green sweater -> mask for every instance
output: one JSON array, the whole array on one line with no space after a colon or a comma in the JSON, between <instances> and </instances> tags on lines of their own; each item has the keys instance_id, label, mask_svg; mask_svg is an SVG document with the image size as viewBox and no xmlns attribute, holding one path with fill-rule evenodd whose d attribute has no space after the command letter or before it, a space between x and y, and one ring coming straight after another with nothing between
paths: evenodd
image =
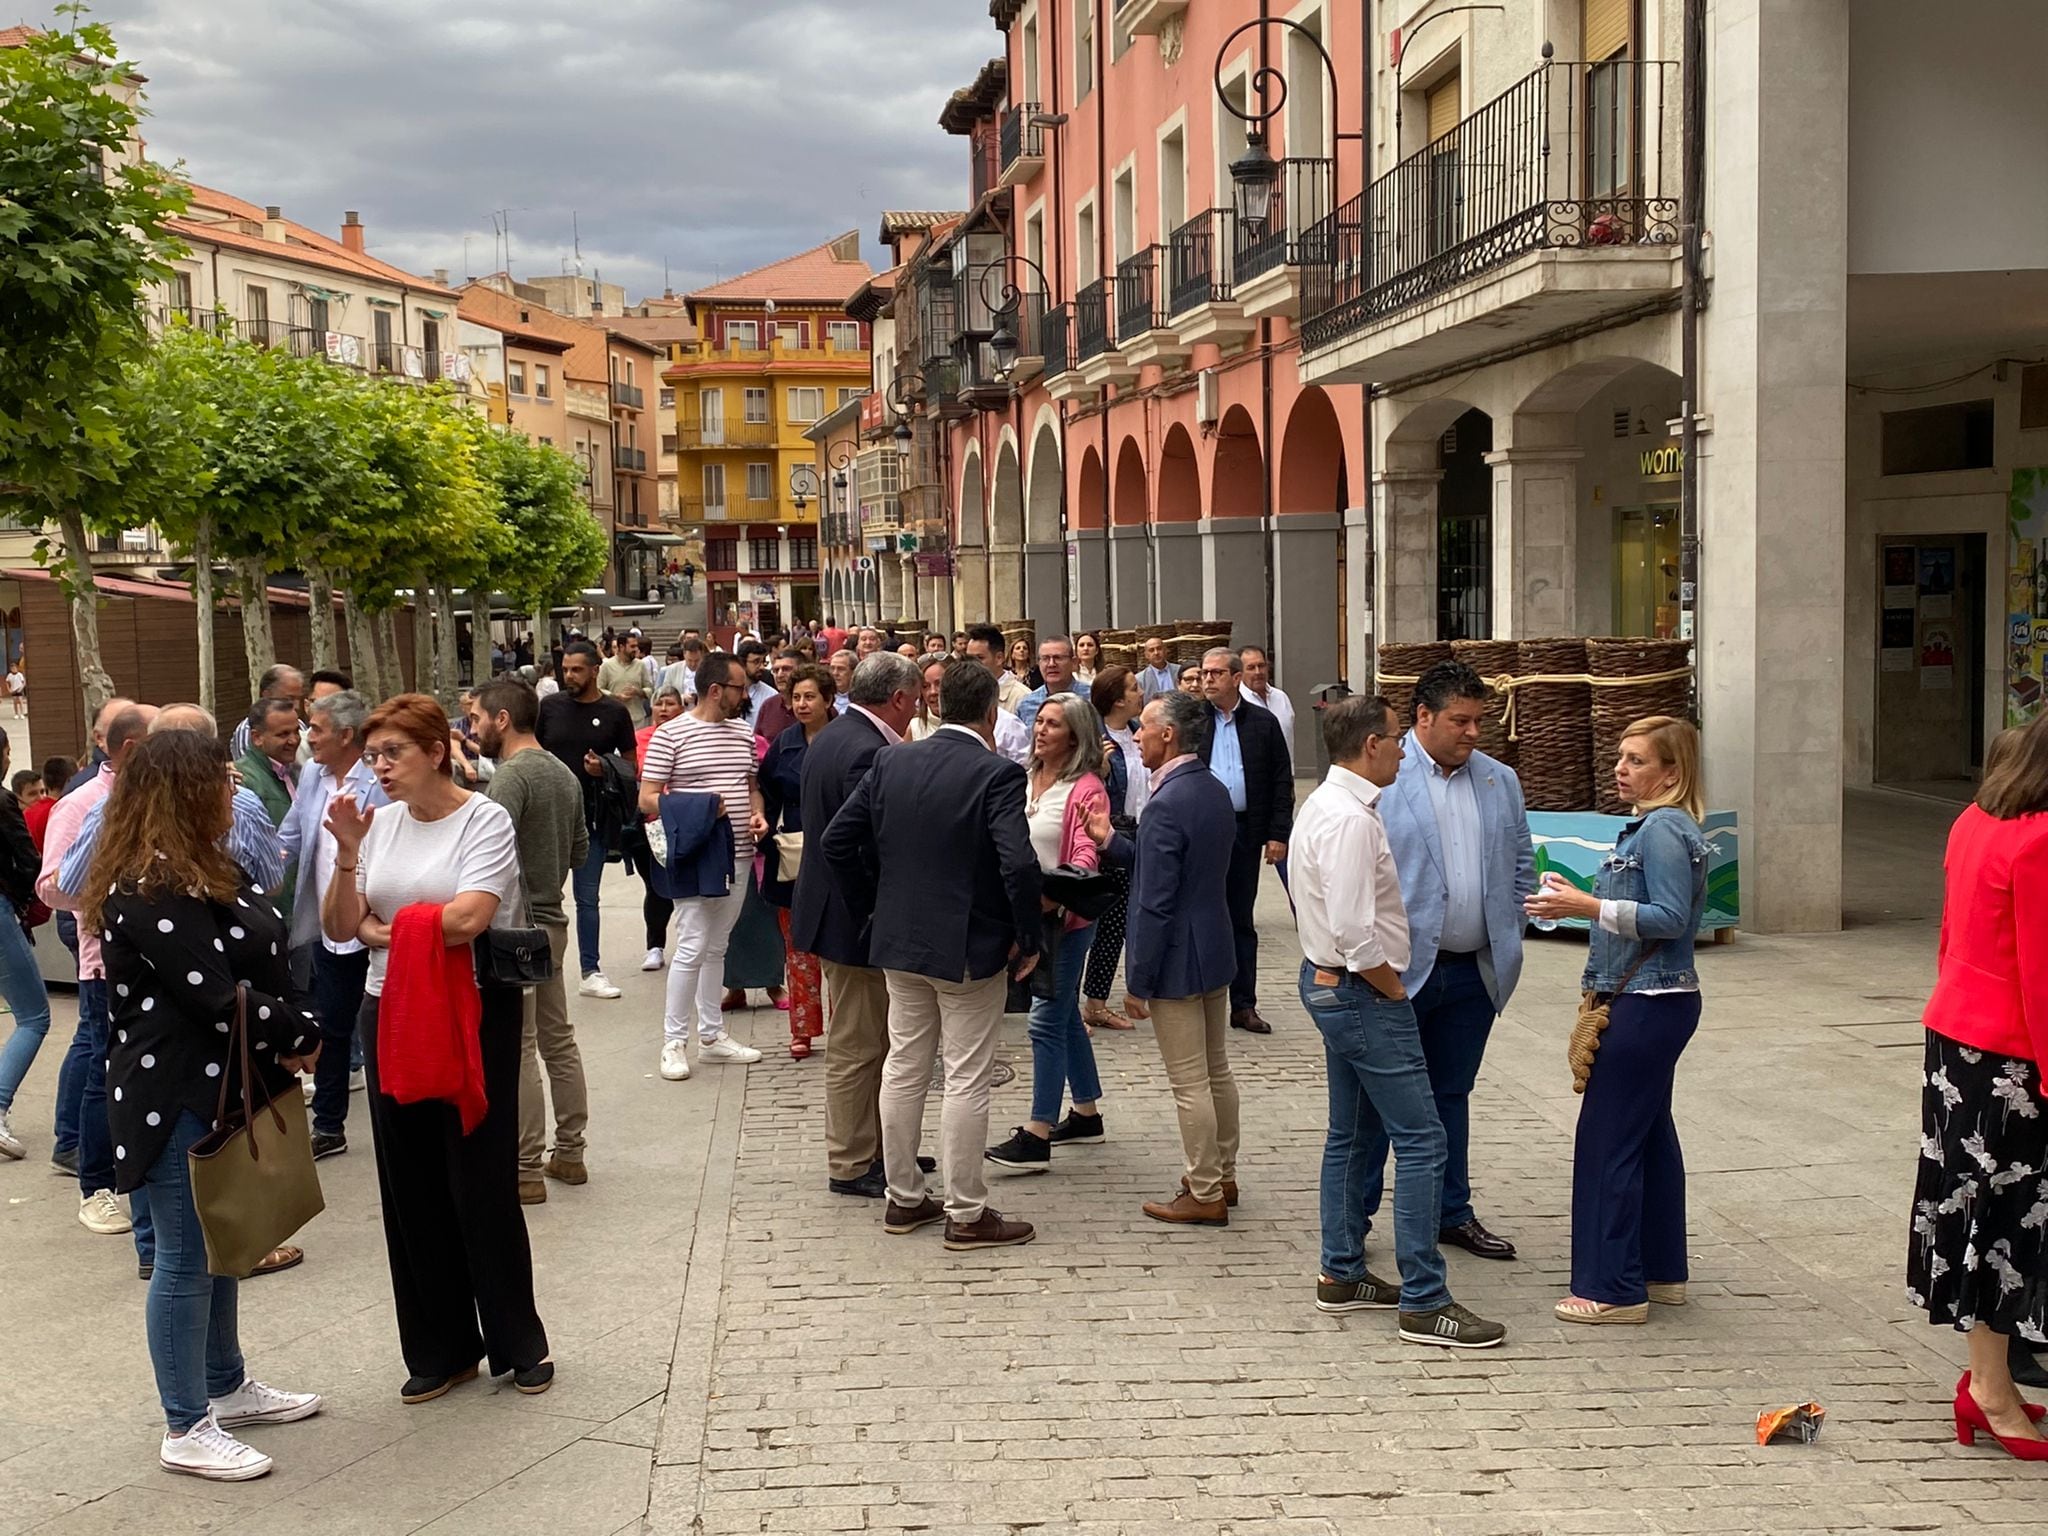
<instances>
[{"instance_id":1,"label":"green sweater","mask_svg":"<svg viewBox=\"0 0 2048 1536\"><path fill-rule=\"evenodd\" d=\"M530 748L503 759L484 788L489 797L507 810L513 820L533 923L559 926L567 924L562 892L570 873L585 861L589 848L582 789L575 775L546 749Z\"/></svg>"}]
</instances>

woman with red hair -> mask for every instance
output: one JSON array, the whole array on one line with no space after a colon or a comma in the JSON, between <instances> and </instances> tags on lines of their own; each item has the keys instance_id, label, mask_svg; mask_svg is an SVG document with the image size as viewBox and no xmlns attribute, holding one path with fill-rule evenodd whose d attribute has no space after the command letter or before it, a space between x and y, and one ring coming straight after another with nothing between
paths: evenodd
<instances>
[{"instance_id":1,"label":"woman with red hair","mask_svg":"<svg viewBox=\"0 0 2048 1536\"><path fill-rule=\"evenodd\" d=\"M400 1394L406 1403L426 1402L475 1377L486 1353L493 1376L509 1372L519 1392L544 1392L554 1378L546 1337L534 1303L530 1248L516 1188L522 1001L518 988L475 984L465 965L447 965L475 995L458 998L456 1013L477 1017L476 1042L457 1042L470 1063L480 1064L481 1083L466 1082L457 1102L441 1097L399 1100L385 1080L415 1069L412 1024L401 1003L445 975L441 966L488 928L510 926L524 899L514 824L502 806L458 786L452 776L448 719L434 698L406 693L383 704L365 722L365 758L392 803L373 812L337 795L325 823L336 839L336 876L323 896L322 923L330 940L361 939L371 956L361 1019L381 1204L402 1349L410 1375ZM422 907L438 912L439 955L402 947L394 964L393 927L413 935Z\"/></svg>"}]
</instances>

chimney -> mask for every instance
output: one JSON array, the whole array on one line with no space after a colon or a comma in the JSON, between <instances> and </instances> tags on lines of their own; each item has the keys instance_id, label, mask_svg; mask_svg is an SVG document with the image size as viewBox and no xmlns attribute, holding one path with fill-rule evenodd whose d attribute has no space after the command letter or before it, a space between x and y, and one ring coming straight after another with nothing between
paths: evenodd
<instances>
[{"instance_id":1,"label":"chimney","mask_svg":"<svg viewBox=\"0 0 2048 1536\"><path fill-rule=\"evenodd\" d=\"M364 251L364 231L357 211L351 210L345 212L341 232L341 242L347 250L359 253Z\"/></svg>"},{"instance_id":2,"label":"chimney","mask_svg":"<svg viewBox=\"0 0 2048 1536\"><path fill-rule=\"evenodd\" d=\"M432 273L433 279L436 285L444 288L449 286L449 271L445 268L435 268Z\"/></svg>"},{"instance_id":3,"label":"chimney","mask_svg":"<svg viewBox=\"0 0 2048 1536\"><path fill-rule=\"evenodd\" d=\"M286 243L286 235L281 207L277 205L268 205L264 210L263 237L266 241L277 243Z\"/></svg>"}]
</instances>

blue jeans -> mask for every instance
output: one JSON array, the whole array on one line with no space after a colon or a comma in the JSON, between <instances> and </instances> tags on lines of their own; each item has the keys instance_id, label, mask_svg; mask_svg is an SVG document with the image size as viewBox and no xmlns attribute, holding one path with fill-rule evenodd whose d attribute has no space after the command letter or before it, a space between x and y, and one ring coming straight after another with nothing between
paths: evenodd
<instances>
[{"instance_id":1,"label":"blue jeans","mask_svg":"<svg viewBox=\"0 0 2048 1536\"><path fill-rule=\"evenodd\" d=\"M1357 1281L1365 1278L1364 1241L1368 1224L1367 1194L1377 1194L1389 1141L1398 1164L1394 1208L1395 1247L1404 1312L1428 1312L1448 1304L1447 1268L1436 1239L1446 1149L1411 1002L1387 1000L1360 978L1347 974L1333 988L1316 984L1314 966L1304 962L1300 980L1301 1000L1324 1037L1329 1087L1329 1121L1320 1182L1323 1275L1334 1281Z\"/></svg>"},{"instance_id":2,"label":"blue jeans","mask_svg":"<svg viewBox=\"0 0 2048 1536\"><path fill-rule=\"evenodd\" d=\"M339 955L320 945L313 957L311 994L323 1049L315 1066L312 1129L316 1134L339 1135L344 1133L350 1098L349 1083L353 1054L361 1049L355 1025L362 1006L369 962L367 949Z\"/></svg>"},{"instance_id":3,"label":"blue jeans","mask_svg":"<svg viewBox=\"0 0 2048 1536\"><path fill-rule=\"evenodd\" d=\"M1439 1231L1475 1220L1469 1177L1469 1102L1496 1014L1477 960L1441 959L1412 1000L1437 1114L1447 1143ZM1368 1222L1379 1208L1388 1143L1383 1135L1377 1140L1376 1172L1369 1187L1366 1207Z\"/></svg>"},{"instance_id":4,"label":"blue jeans","mask_svg":"<svg viewBox=\"0 0 2048 1536\"><path fill-rule=\"evenodd\" d=\"M1034 999L1028 1021L1033 1060L1032 1120L1055 1124L1059 1119L1063 1093L1071 1085L1072 1101L1092 1103L1100 1098L1101 1088L1091 1042L1080 1013L1079 989L1094 928L1093 924L1064 932L1060 937L1055 972L1056 997L1052 1000Z\"/></svg>"},{"instance_id":5,"label":"blue jeans","mask_svg":"<svg viewBox=\"0 0 2048 1536\"><path fill-rule=\"evenodd\" d=\"M169 1431L182 1434L209 1414L209 1398L224 1398L242 1386L246 1373L238 1339L237 1280L208 1274L203 1236L189 1180L187 1151L208 1132L201 1118L188 1110L181 1112L165 1148L145 1174L145 1188L152 1190L154 1207L164 1216L157 1262L146 1301L147 1339L161 1402Z\"/></svg>"},{"instance_id":6,"label":"blue jeans","mask_svg":"<svg viewBox=\"0 0 2048 1536\"><path fill-rule=\"evenodd\" d=\"M106 1060L109 1044L108 990L105 979L81 979L79 984L80 1038L87 1040L87 1055L80 1072L78 1123L78 1176L82 1198L114 1187L113 1147L107 1109ZM133 1237L139 1263L154 1263L154 1232L146 1184L129 1194L129 1210Z\"/></svg>"},{"instance_id":7,"label":"blue jeans","mask_svg":"<svg viewBox=\"0 0 2048 1536\"><path fill-rule=\"evenodd\" d=\"M599 894L606 861L606 852L602 841L593 834L586 862L572 873L572 889L576 911L576 931L581 975L587 976L601 968L599 949Z\"/></svg>"},{"instance_id":8,"label":"blue jeans","mask_svg":"<svg viewBox=\"0 0 2048 1536\"><path fill-rule=\"evenodd\" d=\"M28 935L9 910L0 912L0 993L14 1017L14 1027L0 1053L0 1114L9 1109L47 1034L50 1021L49 1001Z\"/></svg>"}]
</instances>

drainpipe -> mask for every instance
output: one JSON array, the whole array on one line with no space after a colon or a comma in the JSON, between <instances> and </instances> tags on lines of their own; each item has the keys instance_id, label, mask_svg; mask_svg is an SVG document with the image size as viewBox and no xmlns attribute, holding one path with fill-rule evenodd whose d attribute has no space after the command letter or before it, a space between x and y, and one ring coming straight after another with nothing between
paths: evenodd
<instances>
[{"instance_id":1,"label":"drainpipe","mask_svg":"<svg viewBox=\"0 0 2048 1536\"><path fill-rule=\"evenodd\" d=\"M1273 322L1269 319L1260 320L1262 403L1262 546L1264 570L1264 642L1270 655L1277 653L1277 591L1274 477L1276 458L1273 441ZM1260 78L1270 78L1268 27L1263 24L1258 32ZM1270 0L1260 0L1260 22L1269 21ZM1289 157L1293 156L1295 146L1290 142L1285 146ZM1333 198L1335 189L1335 166L1333 158Z\"/></svg>"},{"instance_id":2,"label":"drainpipe","mask_svg":"<svg viewBox=\"0 0 2048 1536\"><path fill-rule=\"evenodd\" d=\"M1682 284L1681 294L1680 637L1693 641L1695 661L1692 677L1692 714L1696 721L1700 712L1698 660L1701 651L1698 620L1699 542L1698 472L1696 458L1699 372L1698 360L1698 314L1702 296L1699 278L1701 217L1704 184L1703 129L1704 0L1685 0L1681 62L1683 203L1681 238Z\"/></svg>"},{"instance_id":3,"label":"drainpipe","mask_svg":"<svg viewBox=\"0 0 2048 1536\"><path fill-rule=\"evenodd\" d=\"M1098 6L1098 19L1094 34L1097 132L1098 244L1105 259L1100 274L1105 279L1104 300L1105 345L1110 345L1115 334L1114 198L1106 205L1101 193L1107 191L1106 104L1109 30L1115 25L1112 9ZM1103 570L1106 627L1114 627L1115 609L1111 543L1112 509L1111 496L1112 480L1109 403L1102 401L1100 431L1104 479L1102 516Z\"/></svg>"},{"instance_id":4,"label":"drainpipe","mask_svg":"<svg viewBox=\"0 0 2048 1536\"><path fill-rule=\"evenodd\" d=\"M1365 515L1362 528L1364 574L1362 611L1356 616L1362 627L1368 615L1372 623L1366 632L1365 675L1376 678L1377 613L1373 611L1375 586L1376 536L1373 478L1376 455L1373 406L1374 385L1369 382L1360 385L1361 439L1361 482L1359 490ZM1360 218L1361 242L1365 239L1366 198L1373 180L1371 130L1374 89L1372 8L1369 2L1360 8L1359 76L1360 82ZM1333 141L1333 206L1342 206L1336 182L1337 164ZM1347 642L1340 657L1339 680L1344 681L1349 670ZM1347 541L1344 579L1348 581L1349 550ZM1332 103L1333 128L1338 104ZM1339 536L1348 540L1348 532Z\"/></svg>"},{"instance_id":5,"label":"drainpipe","mask_svg":"<svg viewBox=\"0 0 2048 1536\"><path fill-rule=\"evenodd\" d=\"M1067 478L1069 466L1068 401L1058 401L1059 443L1059 491L1056 559L1059 571L1060 605L1059 628L1067 629L1074 602L1067 552L1070 518ZM1067 210L1064 189L1064 136L1060 129L1053 129L1052 179L1055 220L1051 254L1056 291L1064 291L1068 285L1064 270L1064 241L1061 222ZM1049 101L1056 107L1061 100L1060 65L1063 53L1058 26L1062 6L1043 6L1041 13L1048 18L1047 43L1051 58ZM1030 544L1030 504L1023 486L1023 469L1028 466L1031 446L1020 437L1020 494L1024 494L1023 546ZM1074 306L1069 298L1068 341L1070 361L1074 344ZM1028 578L1028 562L1020 574L1020 589ZM1028 612L1020 617L1036 620L1036 614ZM1027 593L1026 608L1031 606Z\"/></svg>"}]
</instances>

